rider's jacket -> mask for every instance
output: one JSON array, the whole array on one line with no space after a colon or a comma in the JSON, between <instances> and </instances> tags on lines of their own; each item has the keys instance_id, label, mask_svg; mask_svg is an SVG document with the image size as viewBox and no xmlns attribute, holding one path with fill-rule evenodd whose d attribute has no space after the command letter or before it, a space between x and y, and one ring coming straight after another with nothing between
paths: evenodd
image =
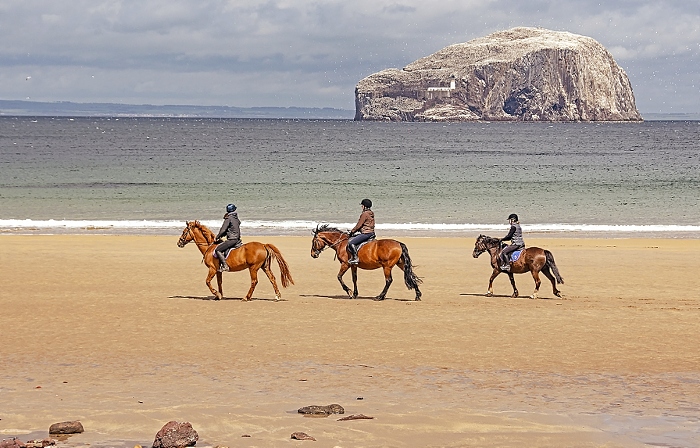
<instances>
[{"instance_id":1,"label":"rider's jacket","mask_svg":"<svg viewBox=\"0 0 700 448\"><path fill-rule=\"evenodd\" d=\"M522 234L522 230L519 223L513 223L507 236L501 239L504 241L511 241L512 245L523 247L525 246Z\"/></svg>"},{"instance_id":2,"label":"rider's jacket","mask_svg":"<svg viewBox=\"0 0 700 448\"><path fill-rule=\"evenodd\" d=\"M372 210L367 209L363 211L357 223L350 233L354 233L358 231L363 234L374 233L375 229L375 223L374 214Z\"/></svg>"},{"instance_id":3,"label":"rider's jacket","mask_svg":"<svg viewBox=\"0 0 700 448\"><path fill-rule=\"evenodd\" d=\"M226 235L228 241L235 241L240 239L240 221L237 215L236 211L228 213L224 216L224 221L220 230L217 235L216 240L221 239L224 234Z\"/></svg>"}]
</instances>

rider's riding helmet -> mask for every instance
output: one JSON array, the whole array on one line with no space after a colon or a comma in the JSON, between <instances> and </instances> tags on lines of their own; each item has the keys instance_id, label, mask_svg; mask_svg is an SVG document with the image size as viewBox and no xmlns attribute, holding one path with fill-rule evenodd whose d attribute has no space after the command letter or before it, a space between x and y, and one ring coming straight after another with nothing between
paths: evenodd
<instances>
[{"instance_id":1,"label":"rider's riding helmet","mask_svg":"<svg viewBox=\"0 0 700 448\"><path fill-rule=\"evenodd\" d=\"M226 209L227 213L231 213L235 211L237 207L233 204L228 204L226 207Z\"/></svg>"},{"instance_id":2,"label":"rider's riding helmet","mask_svg":"<svg viewBox=\"0 0 700 448\"><path fill-rule=\"evenodd\" d=\"M372 206L372 201L369 199L363 199L360 204L367 208L371 208Z\"/></svg>"},{"instance_id":3,"label":"rider's riding helmet","mask_svg":"<svg viewBox=\"0 0 700 448\"><path fill-rule=\"evenodd\" d=\"M518 216L517 214L511 214L508 216L508 220L511 221L519 221Z\"/></svg>"}]
</instances>

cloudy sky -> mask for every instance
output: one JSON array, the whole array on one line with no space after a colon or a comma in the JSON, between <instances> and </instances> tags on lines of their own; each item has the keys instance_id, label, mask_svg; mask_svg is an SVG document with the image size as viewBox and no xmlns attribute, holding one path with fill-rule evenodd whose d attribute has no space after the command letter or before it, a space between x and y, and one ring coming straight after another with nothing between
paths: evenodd
<instances>
[{"instance_id":1,"label":"cloudy sky","mask_svg":"<svg viewBox=\"0 0 700 448\"><path fill-rule=\"evenodd\" d=\"M385 68L402 66L444 47L515 26L536 26L590 36L604 45L629 75L640 112L700 113L700 1L696 0L399 0L133 0L0 0L0 99L28 99L36 101L111 102L138 104L191 104L195 105L331 107L354 110L354 86L365 76Z\"/></svg>"}]
</instances>

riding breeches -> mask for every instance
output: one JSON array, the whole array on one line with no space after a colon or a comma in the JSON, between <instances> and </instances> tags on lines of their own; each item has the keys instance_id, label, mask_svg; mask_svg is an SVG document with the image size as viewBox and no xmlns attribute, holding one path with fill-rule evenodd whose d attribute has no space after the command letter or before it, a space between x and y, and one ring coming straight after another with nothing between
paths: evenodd
<instances>
[{"instance_id":1,"label":"riding breeches","mask_svg":"<svg viewBox=\"0 0 700 448\"><path fill-rule=\"evenodd\" d=\"M501 253L501 259L507 262L510 262L510 254L515 251L524 249L524 246L513 244L511 244L503 249Z\"/></svg>"},{"instance_id":2,"label":"riding breeches","mask_svg":"<svg viewBox=\"0 0 700 448\"><path fill-rule=\"evenodd\" d=\"M232 248L239 244L240 244L241 240L239 239L235 239L237 240L227 240L218 245L215 250L217 252L225 255L226 251L230 248Z\"/></svg>"},{"instance_id":3,"label":"riding breeches","mask_svg":"<svg viewBox=\"0 0 700 448\"><path fill-rule=\"evenodd\" d=\"M360 234L353 237L349 239L347 247L348 252L350 252L350 255L354 255L357 251L357 247L364 242L370 239L376 235L373 233L366 233L364 234Z\"/></svg>"}]
</instances>

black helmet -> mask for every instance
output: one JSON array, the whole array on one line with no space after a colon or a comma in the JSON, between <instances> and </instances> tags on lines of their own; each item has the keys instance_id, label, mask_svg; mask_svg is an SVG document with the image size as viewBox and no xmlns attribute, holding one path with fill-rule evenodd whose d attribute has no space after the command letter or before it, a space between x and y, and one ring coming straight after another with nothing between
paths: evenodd
<instances>
[{"instance_id":1,"label":"black helmet","mask_svg":"<svg viewBox=\"0 0 700 448\"><path fill-rule=\"evenodd\" d=\"M371 208L372 206L372 201L369 199L363 199L360 204L367 208Z\"/></svg>"},{"instance_id":2,"label":"black helmet","mask_svg":"<svg viewBox=\"0 0 700 448\"><path fill-rule=\"evenodd\" d=\"M233 204L228 204L226 207L226 211L229 213L233 212L238 208Z\"/></svg>"},{"instance_id":3,"label":"black helmet","mask_svg":"<svg viewBox=\"0 0 700 448\"><path fill-rule=\"evenodd\" d=\"M518 215L513 213L508 216L508 220L519 221L518 216Z\"/></svg>"}]
</instances>

